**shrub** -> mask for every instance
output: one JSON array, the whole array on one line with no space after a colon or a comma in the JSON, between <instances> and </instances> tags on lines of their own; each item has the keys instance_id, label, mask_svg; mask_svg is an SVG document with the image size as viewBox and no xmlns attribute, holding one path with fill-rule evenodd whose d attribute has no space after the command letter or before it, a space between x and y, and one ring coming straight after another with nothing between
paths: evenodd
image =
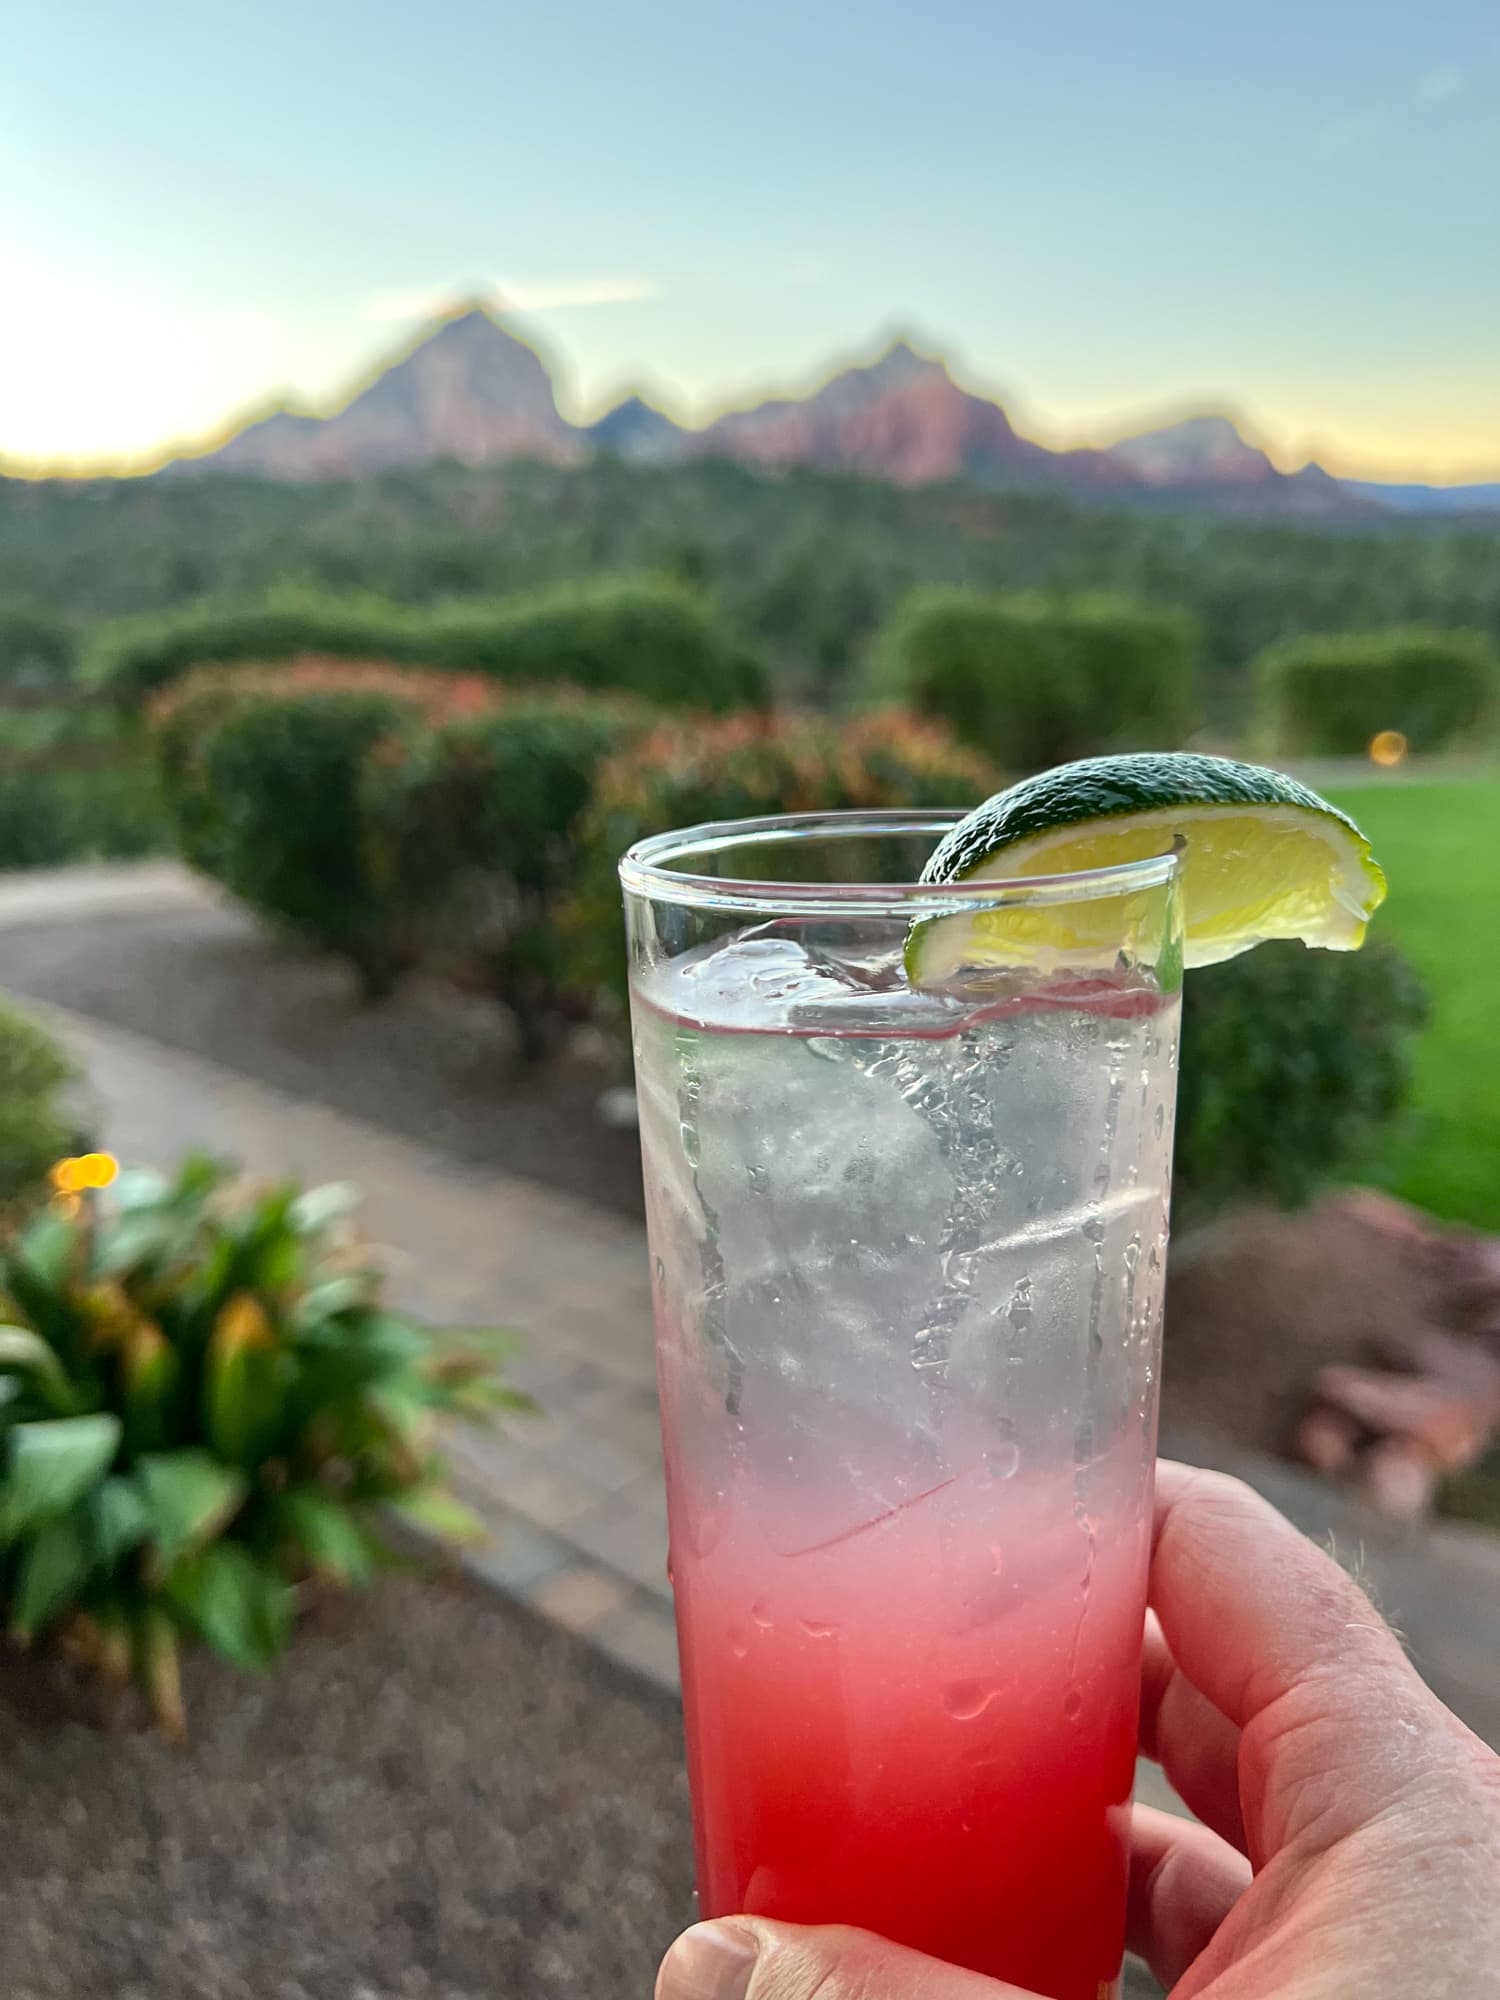
<instances>
[{"instance_id":1,"label":"shrub","mask_svg":"<svg viewBox=\"0 0 1500 2000\"><path fill-rule=\"evenodd\" d=\"M49 1166L72 1147L78 1137L60 1099L73 1074L72 1067L48 1032L12 1005L0 1001L0 1210L11 1211L24 1204L44 1187Z\"/></svg>"},{"instance_id":2,"label":"shrub","mask_svg":"<svg viewBox=\"0 0 1500 2000\"><path fill-rule=\"evenodd\" d=\"M148 760L124 746L117 761L74 769L27 763L0 771L0 869L47 867L94 857L131 857L162 846L165 834L156 782Z\"/></svg>"},{"instance_id":3,"label":"shrub","mask_svg":"<svg viewBox=\"0 0 1500 2000\"><path fill-rule=\"evenodd\" d=\"M763 666L691 589L671 581L626 577L563 585L494 605L454 605L434 614L427 626L430 664L487 673L503 681L541 686L564 683L588 690L624 690L664 706L720 712L765 706L770 689Z\"/></svg>"},{"instance_id":4,"label":"shrub","mask_svg":"<svg viewBox=\"0 0 1500 2000\"><path fill-rule=\"evenodd\" d=\"M267 1667L286 1643L300 1586L309 1580L361 1584L383 1557L375 1514L384 1506L437 1533L462 1539L479 1526L446 1489L432 1427L443 1411L478 1419L523 1402L497 1385L492 1342L443 1343L381 1305L379 1280L338 1236L348 1190L277 1188L231 1210L214 1202L224 1171L195 1158L170 1183L142 1172L122 1176L113 1200L73 1195L71 1215L53 1207L34 1219L0 1264L9 1325L0 1337L0 1597L12 1637L23 1642L57 1629L107 1676L138 1675L166 1732L184 1733L177 1653L184 1638L199 1638L239 1667Z\"/></svg>"},{"instance_id":5,"label":"shrub","mask_svg":"<svg viewBox=\"0 0 1500 2000\"><path fill-rule=\"evenodd\" d=\"M959 736L1011 771L1029 770L1115 747L1162 748L1179 746L1194 724L1197 632L1187 614L1110 597L1000 596L953 588L924 588L910 593L875 643L871 680L881 691L947 723Z\"/></svg>"},{"instance_id":6,"label":"shrub","mask_svg":"<svg viewBox=\"0 0 1500 2000\"><path fill-rule=\"evenodd\" d=\"M309 658L287 667L203 668L154 703L152 715L166 800L185 856L265 916L303 932L353 962L372 996L389 990L403 953L389 904L371 870L364 834L363 771L371 749L415 716L493 703L495 691L478 679L415 673L387 666Z\"/></svg>"},{"instance_id":7,"label":"shrub","mask_svg":"<svg viewBox=\"0 0 1500 2000\"><path fill-rule=\"evenodd\" d=\"M89 671L129 705L205 663L287 660L303 654L375 659L458 672L475 672L505 682L623 690L666 705L720 711L765 704L768 685L763 667L699 596L677 583L629 576L564 585L507 599L462 603L422 612L370 600L297 595L244 606L204 605L164 618L119 621L100 632L89 655Z\"/></svg>"},{"instance_id":8,"label":"shrub","mask_svg":"<svg viewBox=\"0 0 1500 2000\"><path fill-rule=\"evenodd\" d=\"M590 697L565 688L553 693L519 693L481 712L408 725L382 742L366 765L363 800L369 864L393 910L399 911L422 961L481 981L514 1013L527 1056L541 1055L562 1000L563 965L553 910L556 897L571 888L576 864L572 835L602 759L647 728L654 712L629 698Z\"/></svg>"},{"instance_id":9,"label":"shrub","mask_svg":"<svg viewBox=\"0 0 1500 2000\"><path fill-rule=\"evenodd\" d=\"M1436 750L1485 729L1493 720L1500 689L1500 660L1482 633L1413 627L1300 638L1269 648L1258 657L1254 670L1259 724L1270 751L1296 755L1362 755L1378 731L1400 732L1414 750Z\"/></svg>"},{"instance_id":10,"label":"shrub","mask_svg":"<svg viewBox=\"0 0 1500 2000\"><path fill-rule=\"evenodd\" d=\"M1353 954L1309 950L1297 943L1271 943L1219 966L1194 971L1184 981L1184 1019L1175 1156L1179 1208L1189 1217L1235 1197L1262 1196L1290 1205L1306 1198L1319 1181L1353 1165L1375 1128L1395 1113L1407 1087L1410 1040L1426 1015L1426 995L1416 975L1392 945L1378 941Z\"/></svg>"},{"instance_id":11,"label":"shrub","mask_svg":"<svg viewBox=\"0 0 1500 2000\"><path fill-rule=\"evenodd\" d=\"M983 756L958 744L944 727L897 710L874 710L841 725L802 717L734 718L720 723L668 720L600 767L592 805L579 834L578 891L564 911L573 974L596 995L622 999L625 987L624 937L616 865L625 848L650 834L707 821L789 812L893 808L969 808L995 788L995 774Z\"/></svg>"},{"instance_id":12,"label":"shrub","mask_svg":"<svg viewBox=\"0 0 1500 2000\"><path fill-rule=\"evenodd\" d=\"M73 678L76 662L75 636L71 624L43 606L22 603L0 605L0 689L41 692L66 688Z\"/></svg>"}]
</instances>

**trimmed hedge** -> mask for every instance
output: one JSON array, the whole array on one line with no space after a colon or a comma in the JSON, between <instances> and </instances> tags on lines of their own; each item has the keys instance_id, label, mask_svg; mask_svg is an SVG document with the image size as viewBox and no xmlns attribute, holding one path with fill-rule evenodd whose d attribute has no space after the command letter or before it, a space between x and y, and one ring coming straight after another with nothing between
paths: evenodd
<instances>
[{"instance_id":1,"label":"trimmed hedge","mask_svg":"<svg viewBox=\"0 0 1500 2000\"><path fill-rule=\"evenodd\" d=\"M315 654L405 664L452 672L474 672L510 684L567 684L591 689L622 690L662 704L721 712L766 704L770 686L763 666L702 598L677 583L643 576L581 582L503 600L459 603L421 612L373 600L297 595L244 606L206 604L163 618L116 621L97 633L88 657L88 675L132 704L205 663L268 662Z\"/></svg>"},{"instance_id":2,"label":"trimmed hedge","mask_svg":"<svg viewBox=\"0 0 1500 2000\"><path fill-rule=\"evenodd\" d=\"M626 847L650 834L707 821L780 813L891 808L969 809L996 788L996 773L985 758L959 743L945 727L898 710L875 710L842 724L796 716L739 717L716 723L669 720L600 766L591 807L578 832L577 892L562 913L572 944L570 963L581 986L621 1004L627 981L617 864Z\"/></svg>"},{"instance_id":3,"label":"trimmed hedge","mask_svg":"<svg viewBox=\"0 0 1500 2000\"><path fill-rule=\"evenodd\" d=\"M1176 1203L1186 1220L1231 1200L1257 1195L1290 1205L1304 1200L1320 1182L1356 1164L1375 1129L1395 1115L1407 1088L1411 1043L1428 1010L1421 980L1391 943L1378 939L1354 954L1309 949L1295 942L1269 943L1223 964L1194 971L1184 981L1183 1043L1175 1147Z\"/></svg>"},{"instance_id":4,"label":"trimmed hedge","mask_svg":"<svg viewBox=\"0 0 1500 2000\"><path fill-rule=\"evenodd\" d=\"M352 961L371 996L389 991L404 957L387 902L369 864L363 814L364 767L370 752L407 722L457 706L490 704L497 692L479 678L428 675L376 664L309 658L286 667L201 668L156 701L151 711L165 799L184 856L271 920L289 925Z\"/></svg>"},{"instance_id":5,"label":"trimmed hedge","mask_svg":"<svg viewBox=\"0 0 1500 2000\"><path fill-rule=\"evenodd\" d=\"M656 711L626 697L599 697L564 689L549 693L519 692L477 713L408 722L375 748L365 767L362 796L367 863L412 950L425 964L470 983L477 979L513 1013L528 1058L547 1052L552 1024L569 1010L562 939L554 917L557 900L571 889L576 862L572 833L591 796L600 762L651 726Z\"/></svg>"},{"instance_id":6,"label":"trimmed hedge","mask_svg":"<svg viewBox=\"0 0 1500 2000\"><path fill-rule=\"evenodd\" d=\"M63 1103L63 1092L74 1076L72 1065L45 1029L9 1002L0 1001L0 1214L31 1203L45 1191L47 1171L55 1161L76 1148L79 1134Z\"/></svg>"},{"instance_id":7,"label":"trimmed hedge","mask_svg":"<svg viewBox=\"0 0 1500 2000\"><path fill-rule=\"evenodd\" d=\"M552 902L573 878L571 829L588 799L599 760L653 723L658 711L626 696L595 697L574 689L511 691L477 675L441 675L370 663L311 658L286 666L204 667L158 699L151 710L165 794L186 857L272 921L290 926L352 962L369 996L384 995L408 967L421 962L489 991L513 1008L527 1053L540 1053L565 1002Z\"/></svg>"},{"instance_id":8,"label":"trimmed hedge","mask_svg":"<svg viewBox=\"0 0 1500 2000\"><path fill-rule=\"evenodd\" d=\"M959 737L1011 771L1026 771L1113 748L1174 748L1183 742L1196 722L1197 629L1186 613L1107 596L990 595L961 588L922 588L909 594L875 642L869 680L881 693L947 723Z\"/></svg>"},{"instance_id":9,"label":"trimmed hedge","mask_svg":"<svg viewBox=\"0 0 1500 2000\"><path fill-rule=\"evenodd\" d=\"M1500 659L1486 637L1479 632L1413 627L1298 638L1267 649L1253 663L1259 721L1268 751L1293 755L1364 755L1374 735L1387 730L1402 733L1413 750L1430 752L1491 729L1500 697Z\"/></svg>"}]
</instances>

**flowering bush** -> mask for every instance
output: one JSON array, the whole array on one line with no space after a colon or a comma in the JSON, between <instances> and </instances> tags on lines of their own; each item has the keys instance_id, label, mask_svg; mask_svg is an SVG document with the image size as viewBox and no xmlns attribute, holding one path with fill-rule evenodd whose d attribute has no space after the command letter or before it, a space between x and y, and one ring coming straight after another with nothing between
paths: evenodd
<instances>
[{"instance_id":1,"label":"flowering bush","mask_svg":"<svg viewBox=\"0 0 1500 2000\"><path fill-rule=\"evenodd\" d=\"M24 1643L54 1630L107 1678L139 1677L163 1729L179 1737L185 1726L177 1664L181 1641L196 1637L242 1668L269 1666L286 1642L300 1591L310 1582L359 1585L383 1559L377 1512L387 1507L436 1535L462 1541L483 1531L445 1486L434 1424L445 1413L482 1421L528 1404L498 1382L496 1337L436 1338L382 1304L380 1280L342 1231L349 1190L277 1187L235 1204L220 1200L226 1169L192 1157L172 1181L141 1171L124 1174L107 1195L70 1191L32 1220L0 1264L0 1501L0 1602L11 1637ZM73 1173L80 1186L96 1186L106 1175Z\"/></svg>"},{"instance_id":2,"label":"flowering bush","mask_svg":"<svg viewBox=\"0 0 1500 2000\"><path fill-rule=\"evenodd\" d=\"M920 808L968 810L995 788L995 774L983 755L960 746L945 727L897 709L882 709L842 723L799 716L740 716L721 721L667 720L600 766L588 814L579 830L578 889L564 911L574 976L598 995L621 999L625 982L624 940L616 862L627 847L650 834L707 821L791 812Z\"/></svg>"}]
</instances>

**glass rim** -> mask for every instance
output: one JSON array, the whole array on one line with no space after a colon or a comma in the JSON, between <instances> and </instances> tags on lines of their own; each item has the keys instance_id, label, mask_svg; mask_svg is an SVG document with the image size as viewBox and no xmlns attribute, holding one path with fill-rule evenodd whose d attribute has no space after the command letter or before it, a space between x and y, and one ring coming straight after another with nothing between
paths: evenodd
<instances>
[{"instance_id":1,"label":"glass rim","mask_svg":"<svg viewBox=\"0 0 1500 2000\"><path fill-rule=\"evenodd\" d=\"M622 887L631 895L696 908L768 914L938 916L968 910L1102 900L1171 883L1181 866L1176 844L1160 855L1064 873L943 883L783 881L773 876L728 878L665 865L672 857L711 856L741 846L753 849L786 841L928 834L936 841L969 815L956 808L944 810L883 810L798 813L706 822L650 836L631 844L617 864Z\"/></svg>"}]
</instances>

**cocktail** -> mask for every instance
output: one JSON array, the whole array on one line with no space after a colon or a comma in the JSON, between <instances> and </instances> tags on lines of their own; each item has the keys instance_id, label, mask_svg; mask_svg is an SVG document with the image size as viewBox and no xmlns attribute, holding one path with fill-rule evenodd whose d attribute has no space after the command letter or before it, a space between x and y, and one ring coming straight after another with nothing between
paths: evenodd
<instances>
[{"instance_id":1,"label":"cocktail","mask_svg":"<svg viewBox=\"0 0 1500 2000\"><path fill-rule=\"evenodd\" d=\"M672 1546L702 1912L855 1924L1061 2000L1100 2000L1120 1968L1149 1533L1184 936L1181 839L1153 828L1142 851L1040 874L1005 840L1014 871L972 866L973 838L946 816L809 817L701 828L643 843L625 859L635 1050L652 1258Z\"/></svg>"}]
</instances>

